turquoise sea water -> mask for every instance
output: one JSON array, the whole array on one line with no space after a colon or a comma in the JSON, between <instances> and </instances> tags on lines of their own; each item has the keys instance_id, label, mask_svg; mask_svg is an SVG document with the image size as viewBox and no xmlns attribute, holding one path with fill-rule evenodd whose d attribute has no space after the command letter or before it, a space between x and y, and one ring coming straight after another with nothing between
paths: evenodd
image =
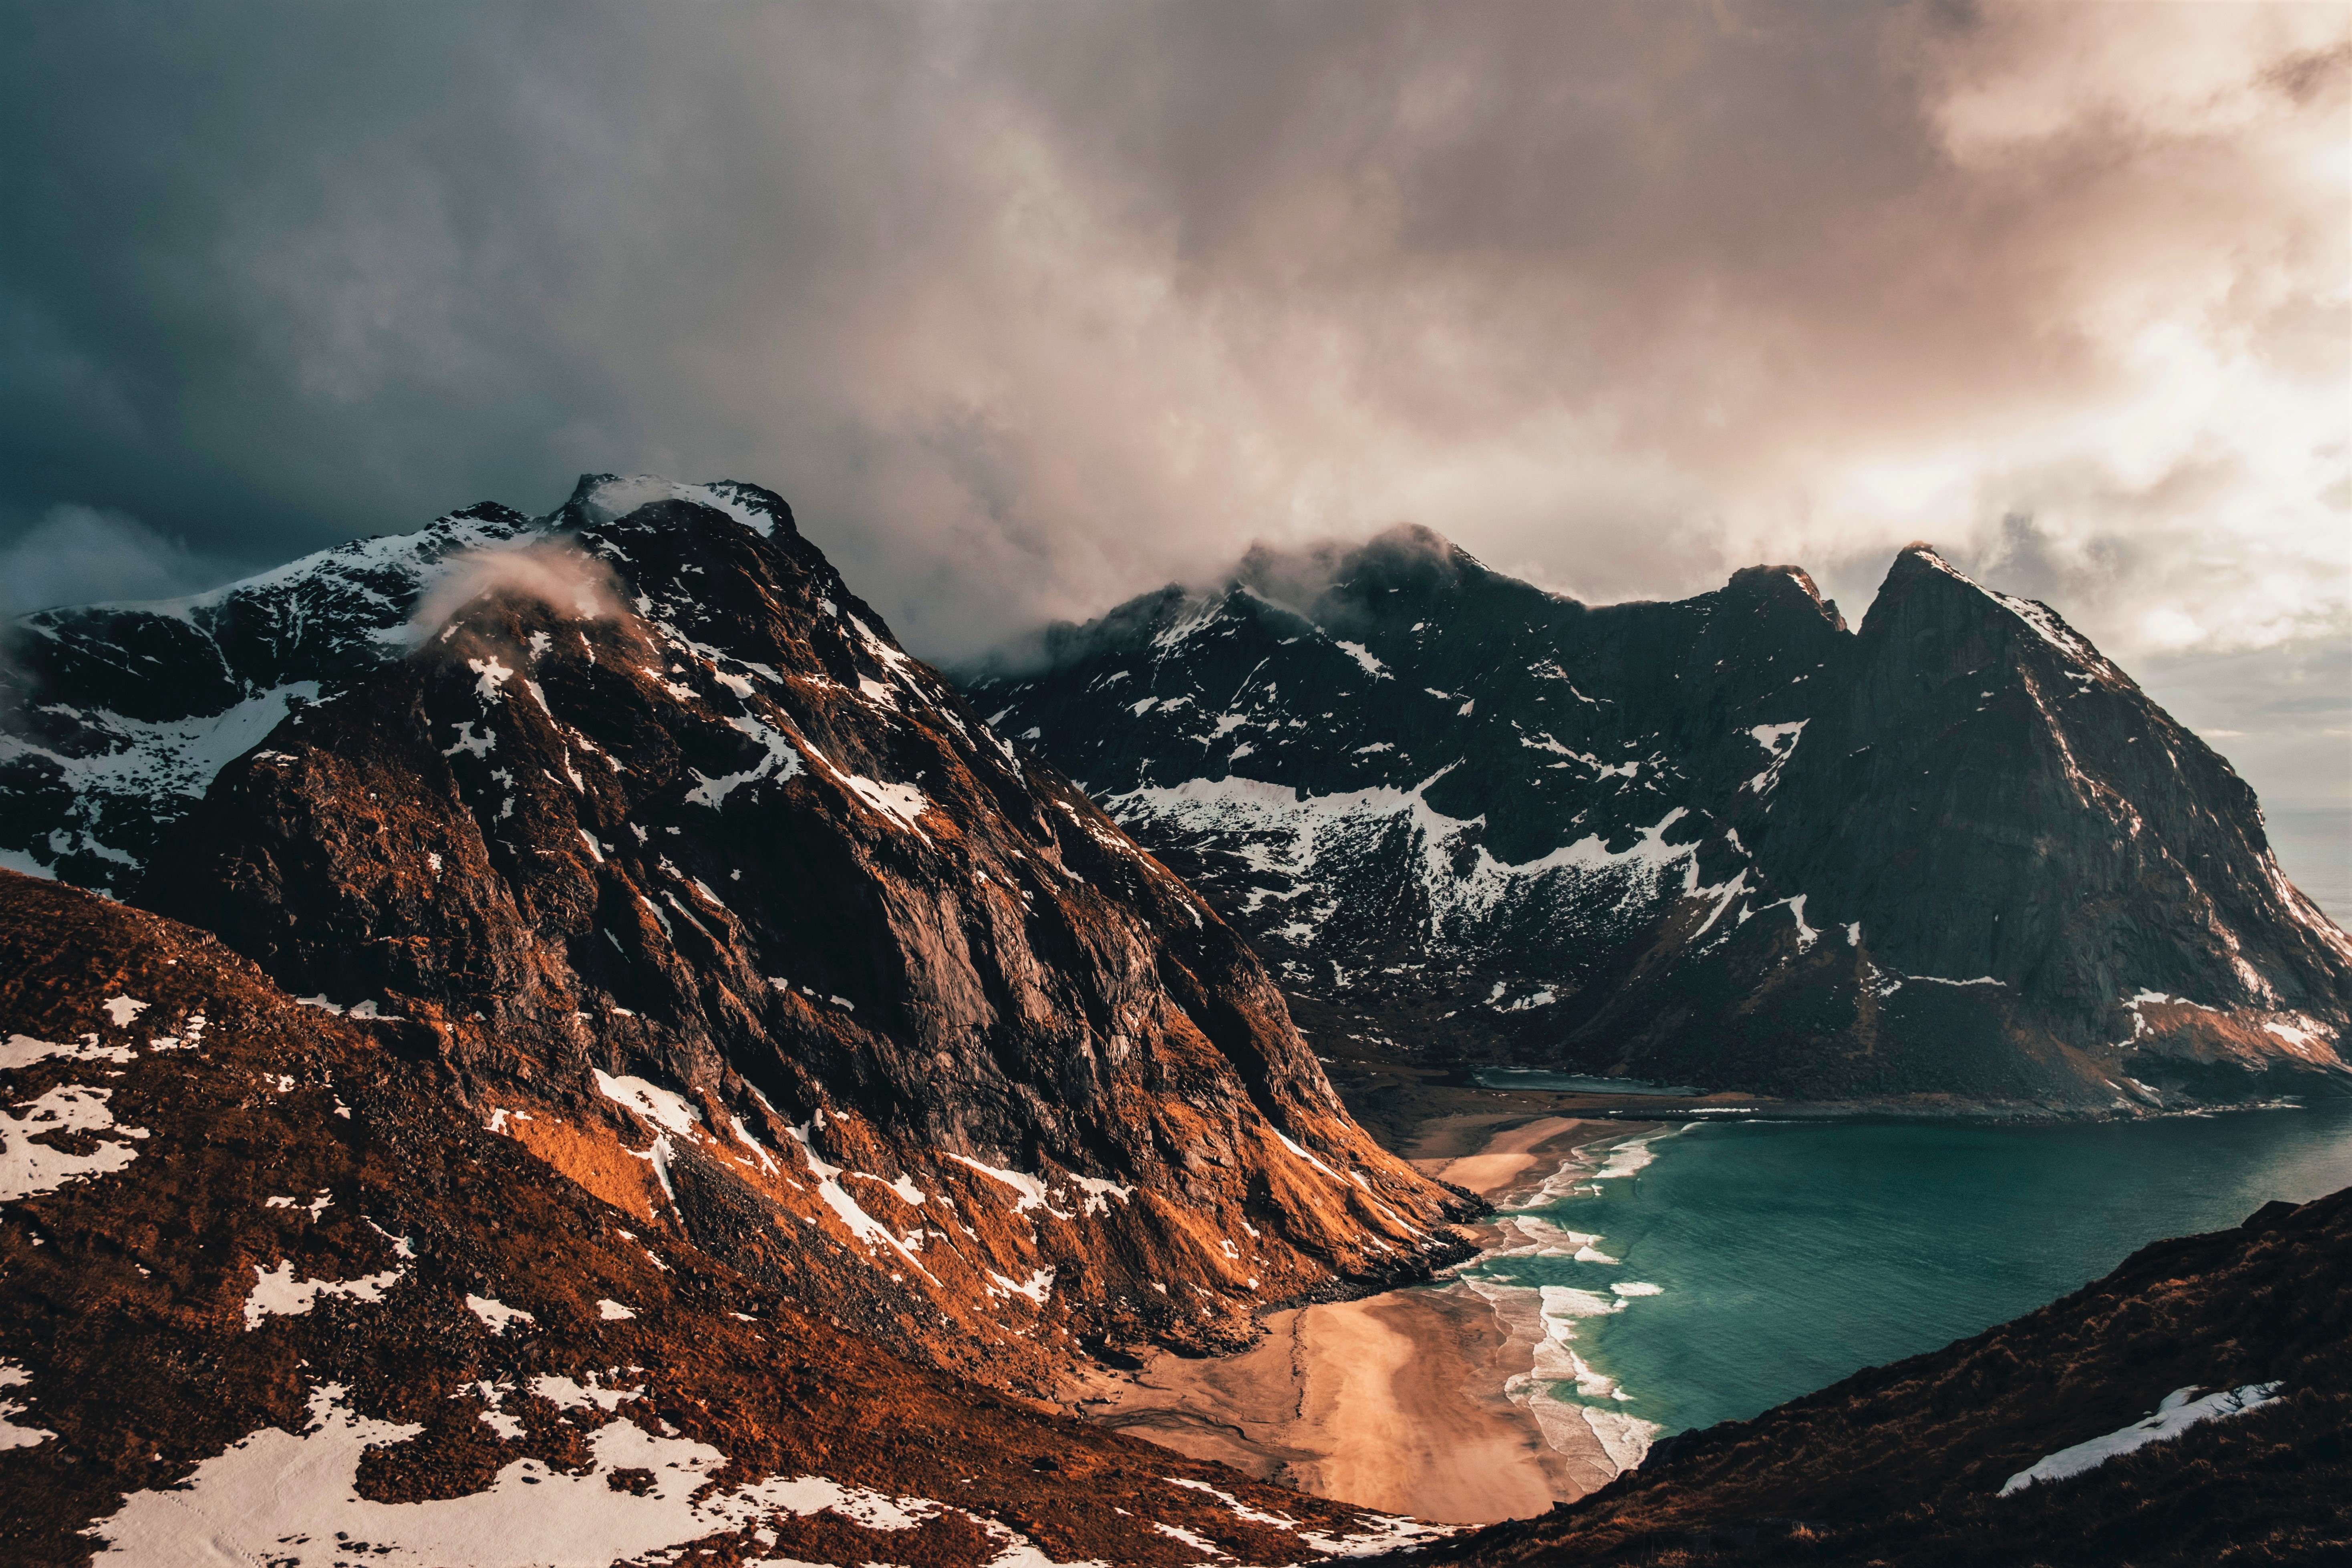
<instances>
[{"instance_id":1,"label":"turquoise sea water","mask_svg":"<svg viewBox=\"0 0 2352 1568\"><path fill-rule=\"evenodd\" d=\"M1621 1172L1518 1213L1595 1239L1588 1249L1617 1263L1538 1256L1492 1258L1465 1272L1521 1287L1554 1286L1544 1304L1572 1352L1632 1397L1618 1401L1592 1382L1580 1402L1675 1430L1748 1416L1870 1365L1930 1350L2046 1303L2105 1272L2148 1240L2231 1226L2272 1198L2303 1201L2352 1184L2352 1100L2296 1109L2098 1125L2007 1126L1904 1123L1717 1123L1668 1131L1602 1165ZM1555 1398L1580 1403L1577 1382L1554 1384ZM1658 1286L1657 1293L1612 1291L1613 1285Z\"/></svg>"}]
</instances>

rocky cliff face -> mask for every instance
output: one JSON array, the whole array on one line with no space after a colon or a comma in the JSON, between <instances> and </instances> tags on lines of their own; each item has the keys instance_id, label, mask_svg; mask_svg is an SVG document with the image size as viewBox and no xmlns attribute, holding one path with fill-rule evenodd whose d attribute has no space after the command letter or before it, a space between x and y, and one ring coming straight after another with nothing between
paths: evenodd
<instances>
[{"instance_id":1,"label":"rocky cliff face","mask_svg":"<svg viewBox=\"0 0 2352 1568\"><path fill-rule=\"evenodd\" d=\"M299 709L221 774L163 844L135 896L152 909L211 929L294 994L388 1032L405 1051L447 1064L473 1116L604 1199L906 1354L1004 1385L1043 1390L1083 1346L1153 1341L1203 1349L1246 1340L1257 1307L1413 1277L1462 1250L1447 1222L1473 1206L1382 1152L1346 1117L1256 960L1227 926L1060 776L1012 752L939 677L904 654L764 490L590 479L563 510L453 568L436 592L455 606L409 634L417 649Z\"/></svg>"},{"instance_id":2,"label":"rocky cliff face","mask_svg":"<svg viewBox=\"0 0 2352 1568\"><path fill-rule=\"evenodd\" d=\"M1365 1552L1422 1532L1092 1428L892 1357L784 1291L719 1262L667 1223L648 1223L622 1176L574 1183L481 1117L465 1085L438 1060L403 1053L411 1030L297 1003L211 935L70 889L0 870L0 1539L10 1564L256 1563L495 1568L626 1562L979 1563L1282 1562ZM813 1162L766 1120L726 1131L742 1158L810 1177ZM584 1149L604 1134L581 1119L566 1136ZM675 1103L634 1085L618 1090L643 1107Z\"/></svg>"},{"instance_id":3,"label":"rocky cliff face","mask_svg":"<svg viewBox=\"0 0 2352 1568\"><path fill-rule=\"evenodd\" d=\"M2273 1203L2232 1231L2153 1244L2101 1279L2039 1311L1927 1355L1870 1370L1759 1416L1669 1438L1640 1468L1580 1501L1433 1550L1423 1560L1480 1564L1673 1562L1696 1568L1785 1562L1921 1565L2064 1562L2148 1564L2299 1563L2342 1561L2352 1550L2344 1497L2352 1471L2344 1435L2352 1417L2352 1191L2295 1207Z\"/></svg>"},{"instance_id":4,"label":"rocky cliff face","mask_svg":"<svg viewBox=\"0 0 2352 1568\"><path fill-rule=\"evenodd\" d=\"M1441 1060L1500 1060L1729 1089L1853 1100L1934 1095L2008 1106L2121 1111L2282 1092L2342 1092L2352 1007L2352 942L2279 873L2250 789L2048 607L1979 587L1921 544L1903 552L1858 633L1795 567L1755 567L1691 601L1588 607L1498 574L1426 531L1401 530L1361 548L1308 562L1257 554L1220 591L1166 590L1048 637L1042 671L983 676L969 687L993 723L1063 769L1245 931L1321 1027L1393 1041Z\"/></svg>"}]
</instances>

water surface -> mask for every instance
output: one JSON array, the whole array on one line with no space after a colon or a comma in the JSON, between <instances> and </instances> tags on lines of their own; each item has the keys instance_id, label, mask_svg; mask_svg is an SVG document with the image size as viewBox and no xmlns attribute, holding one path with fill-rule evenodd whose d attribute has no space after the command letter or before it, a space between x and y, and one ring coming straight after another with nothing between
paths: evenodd
<instances>
[{"instance_id":1,"label":"water surface","mask_svg":"<svg viewBox=\"0 0 2352 1568\"><path fill-rule=\"evenodd\" d=\"M1709 1123L1684 1126L1618 1152L1594 1173L1526 1213L1562 1231L1597 1237L1580 1262L1567 1246L1554 1255L1489 1258L1468 1272L1545 1292L1555 1331L1601 1378L1553 1384L1555 1398L1637 1417L1667 1431L1748 1416L1870 1365L1931 1350L2038 1307L2105 1273L2148 1240L2232 1226L2271 1199L2307 1200L2352 1184L2352 1100L2304 1108L2093 1125L2001 1126L1940 1123ZM1608 1378L1630 1398L1611 1397Z\"/></svg>"}]
</instances>

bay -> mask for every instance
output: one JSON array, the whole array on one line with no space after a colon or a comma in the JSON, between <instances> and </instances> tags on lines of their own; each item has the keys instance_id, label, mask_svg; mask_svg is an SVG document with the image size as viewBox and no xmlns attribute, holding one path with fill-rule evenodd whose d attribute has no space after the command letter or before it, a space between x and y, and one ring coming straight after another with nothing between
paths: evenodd
<instances>
[{"instance_id":1,"label":"bay","mask_svg":"<svg viewBox=\"0 0 2352 1568\"><path fill-rule=\"evenodd\" d=\"M2273 1198L2302 1202L2352 1184L2352 1100L2285 1109L2111 1123L2037 1126L1911 1122L1706 1123L1669 1129L1612 1154L1590 1181L1522 1213L1598 1239L1591 1249L1615 1263L1534 1256L1489 1258L1465 1271L1520 1287L1559 1286L1622 1308L1561 1322L1577 1354L1629 1397L1578 1394L1575 1382L1554 1384L1553 1397L1630 1415L1667 1432L1748 1416L1863 1368L1928 1351L2039 1307L2102 1275L2152 1239L2229 1227Z\"/></svg>"}]
</instances>

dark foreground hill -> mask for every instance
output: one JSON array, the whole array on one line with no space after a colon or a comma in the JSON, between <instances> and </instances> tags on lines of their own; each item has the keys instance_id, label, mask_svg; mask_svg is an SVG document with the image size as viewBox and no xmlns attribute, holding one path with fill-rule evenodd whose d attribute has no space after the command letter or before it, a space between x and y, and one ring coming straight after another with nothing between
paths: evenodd
<instances>
[{"instance_id":1,"label":"dark foreground hill","mask_svg":"<svg viewBox=\"0 0 2352 1568\"><path fill-rule=\"evenodd\" d=\"M297 1003L211 935L58 885L0 871L0 1560L11 1564L369 1563L446 1568L637 1562L912 1563L1198 1563L1203 1549L1265 1563L1378 1546L1414 1528L1265 1486L909 1364L555 1169L481 1121L442 1061L407 1053L401 1030ZM732 1132L748 1157L800 1167L780 1119L754 1115Z\"/></svg>"},{"instance_id":2,"label":"dark foreground hill","mask_svg":"<svg viewBox=\"0 0 2352 1568\"><path fill-rule=\"evenodd\" d=\"M2272 1204L2237 1230L2154 1243L2108 1276L2036 1312L1929 1354L1869 1370L1748 1420L1682 1435L1659 1446L1637 1471L1539 1520L1506 1524L1434 1549L1427 1561L1481 1565L1622 1563L1718 1568L1770 1563L1886 1564L1893 1568L2002 1568L2032 1564L2308 1564L2352 1562L2352 1189L2298 1207ZM2052 1457L2171 1413L2248 1405L2055 1479L2016 1479Z\"/></svg>"},{"instance_id":3,"label":"dark foreground hill","mask_svg":"<svg viewBox=\"0 0 2352 1568\"><path fill-rule=\"evenodd\" d=\"M2352 942L2280 874L2252 790L2049 607L1979 587L1921 544L1902 552L1858 632L1793 567L1755 567L1693 600L1589 607L1496 573L1428 531L1410 529L1317 559L1254 555L1221 590L1148 595L1085 626L1055 628L1032 668L969 683L992 723L1070 774L1245 932L1323 1028L1394 1042L1434 1062L1492 1061L1845 1101L1924 1097L2009 1110L2113 1112L2352 1088L2342 1052L2352 1020Z\"/></svg>"}]
</instances>

